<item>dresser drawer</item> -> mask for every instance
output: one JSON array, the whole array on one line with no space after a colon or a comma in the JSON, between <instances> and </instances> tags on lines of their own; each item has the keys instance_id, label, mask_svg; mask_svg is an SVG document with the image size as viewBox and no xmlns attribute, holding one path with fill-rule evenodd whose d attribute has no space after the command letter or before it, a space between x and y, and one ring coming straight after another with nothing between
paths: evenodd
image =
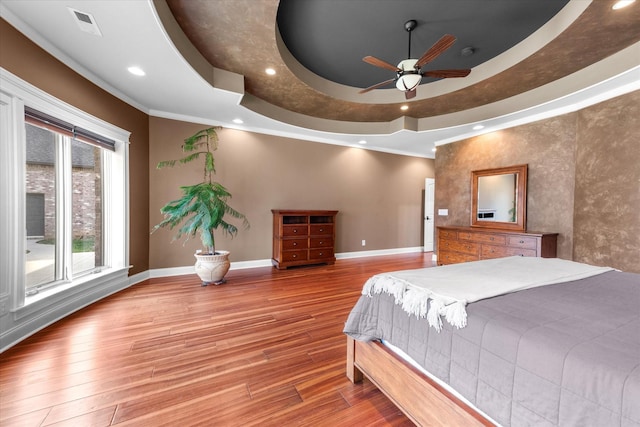
<instances>
[{"instance_id":1,"label":"dresser drawer","mask_svg":"<svg viewBox=\"0 0 640 427\"><path fill-rule=\"evenodd\" d=\"M310 241L310 248L316 248L333 247L333 240L331 237L327 236L328 237L314 237L309 239Z\"/></svg>"},{"instance_id":2,"label":"dresser drawer","mask_svg":"<svg viewBox=\"0 0 640 427\"><path fill-rule=\"evenodd\" d=\"M478 260L477 255L464 254L459 252L439 251L437 262L441 265L450 264L460 263L474 261Z\"/></svg>"},{"instance_id":3,"label":"dresser drawer","mask_svg":"<svg viewBox=\"0 0 640 427\"><path fill-rule=\"evenodd\" d=\"M307 250L294 250L290 251L283 251L282 254L282 262L298 261L302 261L307 260Z\"/></svg>"},{"instance_id":4,"label":"dresser drawer","mask_svg":"<svg viewBox=\"0 0 640 427\"><path fill-rule=\"evenodd\" d=\"M313 249L309 250L309 259L311 260L315 260L329 258L333 258L334 256L333 248L331 247L327 247L329 248L317 249Z\"/></svg>"},{"instance_id":5,"label":"dresser drawer","mask_svg":"<svg viewBox=\"0 0 640 427\"><path fill-rule=\"evenodd\" d=\"M537 249L537 243L538 239L534 237L522 236L509 236L508 239L507 245L513 247L522 248Z\"/></svg>"},{"instance_id":6,"label":"dresser drawer","mask_svg":"<svg viewBox=\"0 0 640 427\"><path fill-rule=\"evenodd\" d=\"M506 236L501 234L497 234L477 233L470 232L468 233L459 233L459 240L467 240L476 242L496 244L497 245L504 245L506 242Z\"/></svg>"},{"instance_id":7,"label":"dresser drawer","mask_svg":"<svg viewBox=\"0 0 640 427\"><path fill-rule=\"evenodd\" d=\"M472 242L443 239L439 239L438 244L439 250L461 252L466 254L479 255L479 244Z\"/></svg>"},{"instance_id":8,"label":"dresser drawer","mask_svg":"<svg viewBox=\"0 0 640 427\"><path fill-rule=\"evenodd\" d=\"M306 225L284 225L283 228L283 236L288 236L286 237L299 235L302 236L306 236L307 234L308 229Z\"/></svg>"},{"instance_id":9,"label":"dresser drawer","mask_svg":"<svg viewBox=\"0 0 640 427\"><path fill-rule=\"evenodd\" d=\"M328 235L333 236L333 224L314 224L310 226L310 235Z\"/></svg>"},{"instance_id":10,"label":"dresser drawer","mask_svg":"<svg viewBox=\"0 0 640 427\"><path fill-rule=\"evenodd\" d=\"M519 256L536 257L536 250L534 249L516 248L512 247L504 246L482 245L481 256L482 259L489 259L505 257L514 256Z\"/></svg>"},{"instance_id":11,"label":"dresser drawer","mask_svg":"<svg viewBox=\"0 0 640 427\"><path fill-rule=\"evenodd\" d=\"M303 239L283 239L282 242L282 249L285 250L306 249L308 246L308 242L306 238L301 238Z\"/></svg>"},{"instance_id":12,"label":"dresser drawer","mask_svg":"<svg viewBox=\"0 0 640 427\"><path fill-rule=\"evenodd\" d=\"M440 229L438 232L438 238L445 239L449 239L456 240L457 238L457 232L452 230L448 230Z\"/></svg>"}]
</instances>

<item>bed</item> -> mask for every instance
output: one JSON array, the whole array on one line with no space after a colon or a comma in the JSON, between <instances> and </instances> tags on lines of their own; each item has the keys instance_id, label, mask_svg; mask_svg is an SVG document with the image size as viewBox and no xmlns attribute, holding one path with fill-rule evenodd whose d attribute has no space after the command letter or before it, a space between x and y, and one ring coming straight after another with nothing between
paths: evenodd
<instances>
[{"instance_id":1,"label":"bed","mask_svg":"<svg viewBox=\"0 0 640 427\"><path fill-rule=\"evenodd\" d=\"M363 293L348 317L344 330L347 335L347 375L354 383L367 377L379 388L417 425L588 426L640 426L640 275L559 260L514 257L424 269L387 273L371 277L363 288ZM482 288L491 269L526 272L510 290L498 289L464 299L465 294L444 294L444 304L434 304L437 313L429 313L432 300L440 299L440 287L425 289L423 285L434 278L420 279L427 270L437 271L436 276L460 278L461 282L478 282ZM554 273L547 262L587 269L589 274L559 274L558 280L548 280ZM462 300L464 322L447 315L447 306L457 305ZM402 358L391 347L404 353ZM542 272L542 279L537 278L537 270Z\"/></svg>"}]
</instances>

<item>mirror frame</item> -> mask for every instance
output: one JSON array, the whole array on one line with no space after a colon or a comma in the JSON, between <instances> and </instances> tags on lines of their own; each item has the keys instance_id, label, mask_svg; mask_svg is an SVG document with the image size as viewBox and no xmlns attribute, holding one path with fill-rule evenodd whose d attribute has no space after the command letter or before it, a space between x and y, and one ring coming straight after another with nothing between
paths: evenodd
<instances>
[{"instance_id":1,"label":"mirror frame","mask_svg":"<svg viewBox=\"0 0 640 427\"><path fill-rule=\"evenodd\" d=\"M471 189L472 193L471 212L471 227L478 227L519 231L526 231L526 212L527 190L527 164L506 167L473 171L471 173ZM478 202L478 178L486 176L499 175L505 174L516 174L516 222L505 222L478 220L477 216Z\"/></svg>"}]
</instances>

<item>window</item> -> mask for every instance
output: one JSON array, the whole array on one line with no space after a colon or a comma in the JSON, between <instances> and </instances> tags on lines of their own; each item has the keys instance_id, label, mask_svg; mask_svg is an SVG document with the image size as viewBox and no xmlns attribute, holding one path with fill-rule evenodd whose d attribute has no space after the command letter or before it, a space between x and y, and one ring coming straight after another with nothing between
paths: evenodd
<instances>
[{"instance_id":1,"label":"window","mask_svg":"<svg viewBox=\"0 0 640 427\"><path fill-rule=\"evenodd\" d=\"M26 296L36 295L41 290L70 281L77 277L94 272L103 267L102 184L102 165L105 148L77 139L73 132L74 127L69 124L68 129L50 124L62 122L30 108L25 106L26 164L26 204L25 217L27 234L26 239L25 271L26 279L25 288ZM63 225L67 222L64 217L65 206L70 201L70 227L57 227L59 220Z\"/></svg>"},{"instance_id":2,"label":"window","mask_svg":"<svg viewBox=\"0 0 640 427\"><path fill-rule=\"evenodd\" d=\"M0 199L0 286L0 313L10 309L20 313L17 318L28 316L49 304L59 305L62 301L84 301L87 295L102 294L121 285L128 275L128 132L93 117L43 92L0 68L0 119L2 127L0 131Z\"/></svg>"}]
</instances>

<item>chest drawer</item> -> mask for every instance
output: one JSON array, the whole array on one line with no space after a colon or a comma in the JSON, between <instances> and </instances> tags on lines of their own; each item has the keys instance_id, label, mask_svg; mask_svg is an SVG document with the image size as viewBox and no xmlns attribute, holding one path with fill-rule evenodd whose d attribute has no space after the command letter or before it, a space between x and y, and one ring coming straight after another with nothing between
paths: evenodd
<instances>
[{"instance_id":1,"label":"chest drawer","mask_svg":"<svg viewBox=\"0 0 640 427\"><path fill-rule=\"evenodd\" d=\"M333 234L333 225L331 224L316 224L310 226L310 235L327 235L332 236Z\"/></svg>"},{"instance_id":2,"label":"chest drawer","mask_svg":"<svg viewBox=\"0 0 640 427\"><path fill-rule=\"evenodd\" d=\"M284 262L297 261L302 261L307 260L307 250L294 250L292 251L283 251L282 254L282 261Z\"/></svg>"},{"instance_id":3,"label":"chest drawer","mask_svg":"<svg viewBox=\"0 0 640 427\"><path fill-rule=\"evenodd\" d=\"M321 249L310 249L309 252L309 258L312 260L327 258L331 258L334 256L333 249L331 248L325 248Z\"/></svg>"},{"instance_id":4,"label":"chest drawer","mask_svg":"<svg viewBox=\"0 0 640 427\"><path fill-rule=\"evenodd\" d=\"M509 246L520 248L536 249L538 240L534 237L522 236L509 236L507 243L508 247Z\"/></svg>"},{"instance_id":5,"label":"chest drawer","mask_svg":"<svg viewBox=\"0 0 640 427\"><path fill-rule=\"evenodd\" d=\"M284 250L288 250L305 249L309 246L308 245L306 237L301 239L292 239L282 240L282 249Z\"/></svg>"},{"instance_id":6,"label":"chest drawer","mask_svg":"<svg viewBox=\"0 0 640 427\"><path fill-rule=\"evenodd\" d=\"M310 248L317 248L332 247L333 245L333 240L331 237L327 236L328 237L314 237L309 239L310 241Z\"/></svg>"},{"instance_id":7,"label":"chest drawer","mask_svg":"<svg viewBox=\"0 0 640 427\"><path fill-rule=\"evenodd\" d=\"M287 237L300 235L301 236L306 236L308 230L306 225L284 225L283 228L283 236Z\"/></svg>"},{"instance_id":8,"label":"chest drawer","mask_svg":"<svg viewBox=\"0 0 640 427\"><path fill-rule=\"evenodd\" d=\"M440 239L438 243L441 250L446 251L453 251L460 252L468 254L473 254L477 256L479 252L479 246L477 243L465 241L444 239Z\"/></svg>"}]
</instances>

